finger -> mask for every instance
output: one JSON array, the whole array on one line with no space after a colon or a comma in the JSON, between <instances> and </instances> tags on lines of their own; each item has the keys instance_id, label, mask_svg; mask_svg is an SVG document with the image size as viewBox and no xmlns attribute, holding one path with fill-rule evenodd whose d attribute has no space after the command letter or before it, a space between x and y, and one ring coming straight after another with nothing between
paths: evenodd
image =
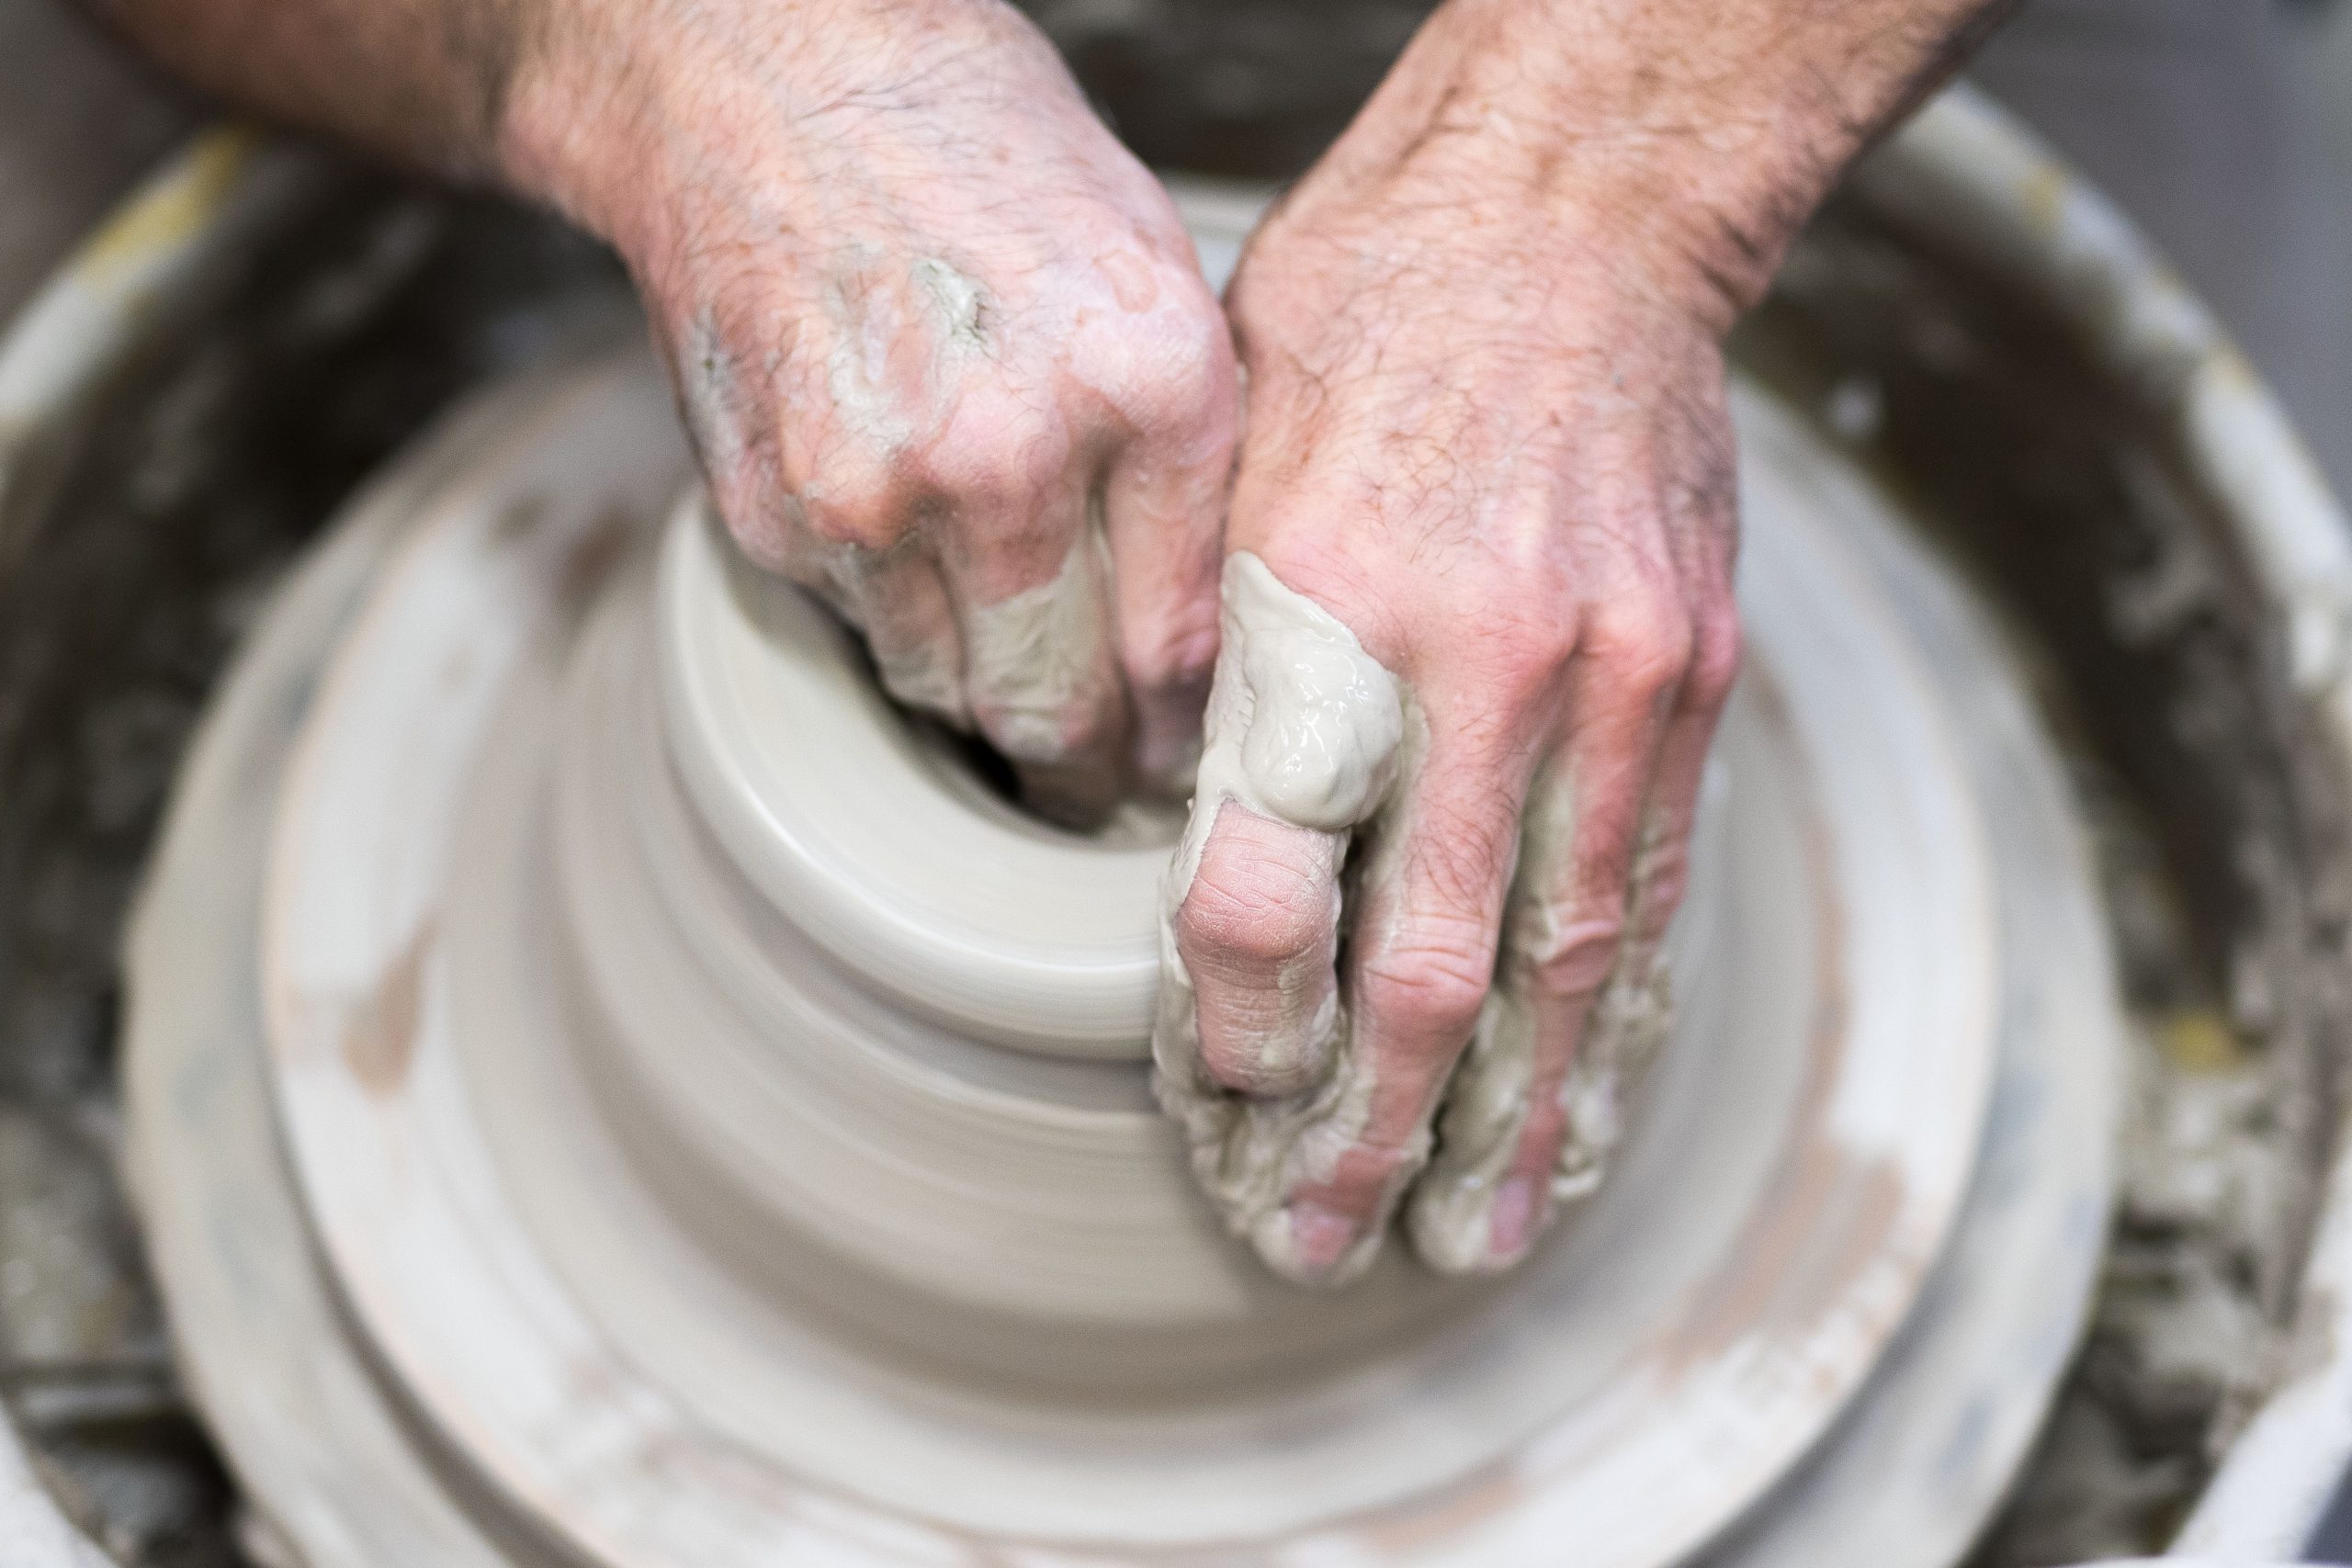
<instances>
[{"instance_id":1,"label":"finger","mask_svg":"<svg viewBox=\"0 0 2352 1568\"><path fill-rule=\"evenodd\" d=\"M1654 787L1633 868L1626 972L1634 982L1643 984L1656 968L1667 930L1687 894L1695 820L1714 736L1736 679L1741 659L1739 618L1727 589L1720 588L1707 596L1698 618L1691 665L1662 739Z\"/></svg>"},{"instance_id":2,"label":"finger","mask_svg":"<svg viewBox=\"0 0 2352 1568\"><path fill-rule=\"evenodd\" d=\"M920 491L923 529L933 538L962 635L965 694L975 728L1012 763L1033 807L1082 823L1115 803L1126 724L1125 701L1113 659L1106 559L1089 516L1090 493L1101 455L1080 446L1057 407L984 379L957 393L935 432L902 455L902 469Z\"/></svg>"},{"instance_id":3,"label":"finger","mask_svg":"<svg viewBox=\"0 0 2352 1568\"><path fill-rule=\"evenodd\" d=\"M705 479L711 503L747 559L783 574L795 532L805 531L805 518L782 481L779 448L772 423L759 417L753 391L739 374L739 360L727 344L713 311L706 309L682 322L657 325L654 335L667 363L682 423Z\"/></svg>"},{"instance_id":4,"label":"finger","mask_svg":"<svg viewBox=\"0 0 2352 1568\"><path fill-rule=\"evenodd\" d=\"M1707 400L1685 429L1691 440L1681 451L1679 481L1667 488L1663 509L1671 519L1666 531L1679 579L1680 598L1691 607L1690 663L1666 730L1633 874L1628 954L1624 967L1628 987L1649 987L1668 925L1681 903L1689 881L1689 846L1713 739L1737 676L1741 656L1741 628L1733 583L1740 532L1734 436L1722 378L1715 374L1701 379Z\"/></svg>"},{"instance_id":5,"label":"finger","mask_svg":"<svg viewBox=\"0 0 2352 1568\"><path fill-rule=\"evenodd\" d=\"M885 690L897 701L961 727L970 724L964 694L961 639L945 582L931 552L910 544L881 554L844 546L829 553L824 595L840 615L864 633Z\"/></svg>"},{"instance_id":6,"label":"finger","mask_svg":"<svg viewBox=\"0 0 2352 1568\"><path fill-rule=\"evenodd\" d=\"M800 491L782 497L774 545L755 560L807 587L865 638L886 690L898 701L962 725L967 719L962 691L960 636L932 539L922 526L922 492L910 476L843 443L828 448L828 460L803 476Z\"/></svg>"},{"instance_id":7,"label":"finger","mask_svg":"<svg viewBox=\"0 0 2352 1568\"><path fill-rule=\"evenodd\" d=\"M1450 1272L1492 1271L1517 1262L1546 1223L1554 1200L1554 1174L1571 1127L1613 1144L1612 1129L1591 1122L1608 1108L1608 1085L1588 1081L1610 1065L1582 1047L1595 1000L1619 966L1626 934L1629 877L1666 718L1664 698L1645 681L1625 682L1610 665L1588 659L1569 705L1570 737L1532 790L1505 923L1495 987L1447 1095L1438 1123L1437 1153L1412 1198L1408 1224L1418 1252L1433 1267Z\"/></svg>"},{"instance_id":8,"label":"finger","mask_svg":"<svg viewBox=\"0 0 2352 1568\"><path fill-rule=\"evenodd\" d=\"M1525 1136L1519 1164L1532 1175L1549 1168L1555 1204L1580 1201L1597 1190L1623 1133L1624 1101L1634 1093L1672 1026L1673 991L1663 951L1668 930L1687 892L1695 821L1709 751L1739 660L1736 616L1724 612L1718 635L1702 634L1700 653L1661 743L1659 766L1638 828L1626 891L1626 937L1620 961L1590 1009L1578 1051L1560 1096L1564 1124L1555 1145L1548 1146L1531 1133Z\"/></svg>"},{"instance_id":9,"label":"finger","mask_svg":"<svg viewBox=\"0 0 2352 1568\"><path fill-rule=\"evenodd\" d=\"M1386 801L1407 722L1402 690L1333 615L1280 582L1256 556L1240 552L1227 560L1221 578L1221 638L1192 816L1161 888L1162 978L1153 1035L1155 1092L1184 1129L1202 1186L1236 1234L1248 1237L1276 1269L1297 1274L1283 1198L1300 1172L1304 1135L1340 1114L1333 1096L1357 1081L1325 1066L1344 1029L1331 972L1340 907L1338 873L1353 830Z\"/></svg>"},{"instance_id":10,"label":"finger","mask_svg":"<svg viewBox=\"0 0 2352 1568\"><path fill-rule=\"evenodd\" d=\"M1113 462L1103 486L1104 525L1113 560L1119 659L1134 705L1136 725L1134 745L1137 773L1146 784L1173 795L1182 792L1197 758L1200 726L1217 644L1217 591L1227 492L1234 446L1237 397L1229 356L1221 358L1190 407L1177 410L1168 424L1133 441Z\"/></svg>"},{"instance_id":11,"label":"finger","mask_svg":"<svg viewBox=\"0 0 2352 1568\"><path fill-rule=\"evenodd\" d=\"M1513 863L1528 764L1481 728L1431 735L1426 760L1400 785L1398 801L1383 819L1361 884L1346 988L1351 1028L1335 1075L1341 1082L1320 1120L1302 1133L1284 1195L1286 1271L1308 1279L1346 1279L1368 1266L1400 1195L1428 1157L1438 1096L1470 1040L1492 982L1504 897Z\"/></svg>"},{"instance_id":12,"label":"finger","mask_svg":"<svg viewBox=\"0 0 2352 1568\"><path fill-rule=\"evenodd\" d=\"M1737 626L1726 596L1711 630L1703 615L1696 656L1661 742L1659 765L1637 834L1626 894L1627 938L1618 964L1593 1004L1561 1101L1565 1114L1562 1136L1549 1156L1555 1201L1577 1201L1597 1190L1622 1134L1624 1100L1634 1090L1671 1026L1671 979L1663 960L1664 937L1689 886L1690 849L1709 749L1737 668ZM1544 1168L1547 1151L1531 1138L1521 1151L1521 1162L1531 1172Z\"/></svg>"},{"instance_id":13,"label":"finger","mask_svg":"<svg viewBox=\"0 0 2352 1568\"><path fill-rule=\"evenodd\" d=\"M1091 530L1078 535L1060 568L1046 581L1001 599L972 604L963 615L967 692L977 728L1012 763L1023 784L1024 798L1042 811L1082 825L1114 807L1124 782L1123 754L1129 726L1125 698L1115 667L1108 610L1108 562L1099 536Z\"/></svg>"},{"instance_id":14,"label":"finger","mask_svg":"<svg viewBox=\"0 0 2352 1568\"><path fill-rule=\"evenodd\" d=\"M1339 874L1345 836L1287 824L1227 799L1220 807L1176 920L1176 944L1194 988L1197 1043L1204 1070L1218 1086L1242 1095L1267 1098L1300 1093L1324 1074L1337 1042L1340 1011L1335 961L1340 906Z\"/></svg>"}]
</instances>

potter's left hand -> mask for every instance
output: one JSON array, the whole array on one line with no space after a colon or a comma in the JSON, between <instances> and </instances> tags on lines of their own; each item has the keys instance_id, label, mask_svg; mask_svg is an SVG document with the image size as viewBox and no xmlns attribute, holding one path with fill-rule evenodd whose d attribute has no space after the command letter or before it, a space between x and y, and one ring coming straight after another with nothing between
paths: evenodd
<instances>
[{"instance_id":1,"label":"potter's left hand","mask_svg":"<svg viewBox=\"0 0 2352 1568\"><path fill-rule=\"evenodd\" d=\"M1736 668L1734 459L1720 344L1838 166L1948 52L1972 1L1866 0L1835 8L1783 0L1453 0L1433 17L1355 125L1254 237L1227 298L1251 389L1227 541L1224 634L1200 790L1164 898L1166 984L1155 1045L1161 1100L1185 1123L1204 1185L1269 1263L1295 1279L1342 1279L1369 1263L1399 1201L1421 1257L1450 1271L1500 1269L1523 1256L1560 1194L1584 1190L1613 1136L1611 1075L1659 1032L1658 949L1683 887L1687 842L1707 748Z\"/></svg>"}]
</instances>

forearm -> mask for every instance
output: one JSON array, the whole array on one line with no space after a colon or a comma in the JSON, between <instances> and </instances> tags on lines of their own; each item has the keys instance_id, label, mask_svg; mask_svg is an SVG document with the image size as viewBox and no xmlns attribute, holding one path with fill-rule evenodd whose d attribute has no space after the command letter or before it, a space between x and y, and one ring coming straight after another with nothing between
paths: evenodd
<instances>
[{"instance_id":1,"label":"forearm","mask_svg":"<svg viewBox=\"0 0 2352 1568\"><path fill-rule=\"evenodd\" d=\"M181 78L254 114L328 135L443 177L495 184L555 207L640 262L681 241L674 230L694 189L754 176L812 194L876 141L869 111L901 111L901 136L913 153L953 151L936 145L972 116L1092 120L1049 44L1002 0L80 0L100 19Z\"/></svg>"},{"instance_id":2,"label":"forearm","mask_svg":"<svg viewBox=\"0 0 2352 1568\"><path fill-rule=\"evenodd\" d=\"M330 134L396 160L453 177L481 178L494 172L499 125L517 63L534 45L533 0L82 0L96 17L183 80L258 115Z\"/></svg>"},{"instance_id":3,"label":"forearm","mask_svg":"<svg viewBox=\"0 0 2352 1568\"><path fill-rule=\"evenodd\" d=\"M1888 123L1944 78L2008 8L2012 0L1453 0L1436 14L1319 171L1326 197L1425 179L1477 215L1482 203L1531 205L1569 214L1605 251L1592 259L1645 276L1695 269L1696 307L1727 319L1760 297L1792 232L1851 158Z\"/></svg>"}]
</instances>

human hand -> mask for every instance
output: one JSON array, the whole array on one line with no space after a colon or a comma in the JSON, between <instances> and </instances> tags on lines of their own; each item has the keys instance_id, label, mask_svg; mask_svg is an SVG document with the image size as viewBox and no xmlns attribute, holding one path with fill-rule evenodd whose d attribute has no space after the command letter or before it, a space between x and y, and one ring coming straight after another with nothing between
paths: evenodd
<instances>
[{"instance_id":1,"label":"human hand","mask_svg":"<svg viewBox=\"0 0 2352 1568\"><path fill-rule=\"evenodd\" d=\"M1253 393L1225 578L1226 642L1194 817L1169 890L1174 958L1159 1043L1163 1095L1185 1119L1212 1190L1276 1269L1300 1278L1345 1277L1369 1260L1402 1190L1419 1176L1408 1218L1421 1256L1453 1271L1501 1268L1523 1255L1558 1193L1583 1191L1615 1138L1617 1075L1652 1044L1664 1017L1657 953L1682 888L1686 845L1706 749L1736 664L1730 437L1713 337L1680 309L1599 288L1572 299L1530 257L1556 253L1556 235L1503 228L1469 255L1450 216L1412 235L1389 209L1318 210L1301 200L1263 231L1233 291ZM1463 285L1439 300L1394 276L1367 277L1360 256L1375 243L1381 263ZM1423 1174L1441 1098L1438 1155Z\"/></svg>"},{"instance_id":2,"label":"human hand","mask_svg":"<svg viewBox=\"0 0 2352 1568\"><path fill-rule=\"evenodd\" d=\"M1936 30L1901 16L1792 15L1776 0L1453 1L1435 15L1353 127L1254 236L1227 295L1250 400L1227 533L1224 635L1194 812L1163 893L1163 992L1154 1044L1161 1101L1186 1127L1198 1176L1228 1221L1279 1272L1306 1280L1345 1280L1371 1261L1398 1205L1420 1257L1444 1271L1494 1270L1522 1258L1558 1201L1590 1190L1618 1132L1618 1081L1664 1032L1660 942L1685 886L1688 844L1708 745L1736 671L1735 464L1720 344L1835 171L1934 64L1965 6L1949 5Z\"/></svg>"},{"instance_id":3,"label":"human hand","mask_svg":"<svg viewBox=\"0 0 2352 1568\"><path fill-rule=\"evenodd\" d=\"M1169 197L1093 116L1046 40L1000 0L723 0L709 6L607 0L596 28L519 78L507 141L520 177L615 243L638 276L718 508L751 558L810 586L865 634L886 686L898 699L982 733L1022 772L1031 798L1048 810L1083 818L1137 778L1165 787L1188 773L1216 635L1217 544L1237 415L1236 376L1227 325Z\"/></svg>"}]
</instances>

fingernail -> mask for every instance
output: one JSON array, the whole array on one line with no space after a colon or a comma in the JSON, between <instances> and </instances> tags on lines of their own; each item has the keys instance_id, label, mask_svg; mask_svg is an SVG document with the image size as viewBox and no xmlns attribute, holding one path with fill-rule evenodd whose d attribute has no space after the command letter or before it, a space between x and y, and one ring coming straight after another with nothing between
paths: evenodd
<instances>
[{"instance_id":1,"label":"fingernail","mask_svg":"<svg viewBox=\"0 0 2352 1568\"><path fill-rule=\"evenodd\" d=\"M1299 1266L1308 1273L1322 1274L1333 1269L1347 1257L1360 1232L1356 1221L1313 1203L1300 1202L1290 1206L1291 1239Z\"/></svg>"},{"instance_id":2,"label":"fingernail","mask_svg":"<svg viewBox=\"0 0 2352 1568\"><path fill-rule=\"evenodd\" d=\"M1535 1213L1536 1196L1532 1183L1524 1176L1509 1179L1498 1190L1490 1207L1488 1223L1490 1249L1498 1259L1513 1259L1526 1249Z\"/></svg>"}]
</instances>

